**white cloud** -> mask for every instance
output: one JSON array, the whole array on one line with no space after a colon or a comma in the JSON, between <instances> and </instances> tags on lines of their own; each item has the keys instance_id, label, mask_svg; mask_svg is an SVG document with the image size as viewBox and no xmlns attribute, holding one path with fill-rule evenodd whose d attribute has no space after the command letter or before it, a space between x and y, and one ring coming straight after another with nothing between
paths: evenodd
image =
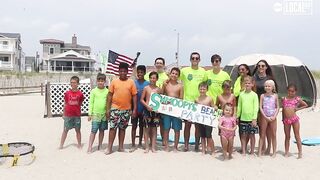
<instances>
[{"instance_id":1,"label":"white cloud","mask_svg":"<svg viewBox=\"0 0 320 180\"><path fill-rule=\"evenodd\" d=\"M64 22L58 22L60 23L53 24L48 28L48 32L54 34L65 32L70 26L68 23Z\"/></svg>"}]
</instances>

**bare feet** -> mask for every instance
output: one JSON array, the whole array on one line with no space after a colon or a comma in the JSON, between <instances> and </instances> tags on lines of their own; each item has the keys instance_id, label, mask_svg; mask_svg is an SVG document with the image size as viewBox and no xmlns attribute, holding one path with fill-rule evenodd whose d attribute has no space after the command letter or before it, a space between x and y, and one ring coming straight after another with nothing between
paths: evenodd
<instances>
[{"instance_id":1,"label":"bare feet","mask_svg":"<svg viewBox=\"0 0 320 180\"><path fill-rule=\"evenodd\" d=\"M177 153L179 150L176 148L174 148L173 151L175 153Z\"/></svg>"},{"instance_id":2,"label":"bare feet","mask_svg":"<svg viewBox=\"0 0 320 180\"><path fill-rule=\"evenodd\" d=\"M284 156L287 157L289 157L289 152L285 152Z\"/></svg>"},{"instance_id":3,"label":"bare feet","mask_svg":"<svg viewBox=\"0 0 320 180\"><path fill-rule=\"evenodd\" d=\"M134 146L133 145L129 151L129 153L130 153L134 152L137 148Z\"/></svg>"},{"instance_id":4,"label":"bare feet","mask_svg":"<svg viewBox=\"0 0 320 180\"><path fill-rule=\"evenodd\" d=\"M230 153L229 158L229 159L233 159L233 157Z\"/></svg>"},{"instance_id":5,"label":"bare feet","mask_svg":"<svg viewBox=\"0 0 320 180\"><path fill-rule=\"evenodd\" d=\"M301 159L302 157L302 153L299 153L298 155L298 159Z\"/></svg>"},{"instance_id":6,"label":"bare feet","mask_svg":"<svg viewBox=\"0 0 320 180\"><path fill-rule=\"evenodd\" d=\"M149 148L146 148L144 152L145 153L149 153Z\"/></svg>"},{"instance_id":7,"label":"bare feet","mask_svg":"<svg viewBox=\"0 0 320 180\"><path fill-rule=\"evenodd\" d=\"M107 152L106 150L105 155L108 155L112 153L112 150L107 149Z\"/></svg>"},{"instance_id":8,"label":"bare feet","mask_svg":"<svg viewBox=\"0 0 320 180\"><path fill-rule=\"evenodd\" d=\"M164 150L165 152L169 152L169 147L165 147Z\"/></svg>"},{"instance_id":9,"label":"bare feet","mask_svg":"<svg viewBox=\"0 0 320 180\"><path fill-rule=\"evenodd\" d=\"M122 148L120 149L119 147L118 152L124 152L126 151Z\"/></svg>"},{"instance_id":10,"label":"bare feet","mask_svg":"<svg viewBox=\"0 0 320 180\"><path fill-rule=\"evenodd\" d=\"M152 153L156 153L156 150L153 148L151 149Z\"/></svg>"},{"instance_id":11,"label":"bare feet","mask_svg":"<svg viewBox=\"0 0 320 180\"><path fill-rule=\"evenodd\" d=\"M82 144L78 144L77 147L80 151L82 148Z\"/></svg>"},{"instance_id":12,"label":"bare feet","mask_svg":"<svg viewBox=\"0 0 320 180\"><path fill-rule=\"evenodd\" d=\"M93 152L92 147L88 147L87 153L90 154Z\"/></svg>"},{"instance_id":13,"label":"bare feet","mask_svg":"<svg viewBox=\"0 0 320 180\"><path fill-rule=\"evenodd\" d=\"M185 146L183 150L184 152L188 152L189 151L189 147L187 146Z\"/></svg>"},{"instance_id":14,"label":"bare feet","mask_svg":"<svg viewBox=\"0 0 320 180\"><path fill-rule=\"evenodd\" d=\"M63 148L63 146L61 146L57 149L62 150Z\"/></svg>"}]
</instances>

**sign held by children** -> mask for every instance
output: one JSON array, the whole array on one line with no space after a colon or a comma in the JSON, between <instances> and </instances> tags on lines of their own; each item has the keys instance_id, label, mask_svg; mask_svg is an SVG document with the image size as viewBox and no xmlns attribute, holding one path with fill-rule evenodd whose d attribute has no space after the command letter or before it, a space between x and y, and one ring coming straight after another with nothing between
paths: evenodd
<instances>
[{"instance_id":1,"label":"sign held by children","mask_svg":"<svg viewBox=\"0 0 320 180\"><path fill-rule=\"evenodd\" d=\"M218 125L218 121L220 116L222 112L220 109L216 110L214 108L207 106L184 100L168 96L156 93L152 93L150 97L149 105L152 107L153 111L156 111L160 113L176 117L196 123L198 123L214 127L215 129Z\"/></svg>"}]
</instances>

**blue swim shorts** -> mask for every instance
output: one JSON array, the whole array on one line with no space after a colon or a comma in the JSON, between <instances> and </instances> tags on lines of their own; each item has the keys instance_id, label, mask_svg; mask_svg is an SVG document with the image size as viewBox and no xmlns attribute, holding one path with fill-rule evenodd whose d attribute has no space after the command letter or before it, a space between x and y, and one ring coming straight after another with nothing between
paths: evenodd
<instances>
[{"instance_id":1,"label":"blue swim shorts","mask_svg":"<svg viewBox=\"0 0 320 180\"><path fill-rule=\"evenodd\" d=\"M182 130L182 120L176 117L171 116L163 114L161 115L163 124L164 130L169 130L171 128L175 130L175 131L179 131Z\"/></svg>"}]
</instances>

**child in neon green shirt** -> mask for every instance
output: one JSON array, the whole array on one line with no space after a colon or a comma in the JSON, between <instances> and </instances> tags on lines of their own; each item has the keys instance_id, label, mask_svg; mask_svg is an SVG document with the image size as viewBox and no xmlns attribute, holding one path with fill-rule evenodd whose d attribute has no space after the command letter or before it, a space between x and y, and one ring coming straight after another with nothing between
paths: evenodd
<instances>
[{"instance_id":1,"label":"child in neon green shirt","mask_svg":"<svg viewBox=\"0 0 320 180\"><path fill-rule=\"evenodd\" d=\"M106 75L99 73L97 76L97 87L92 90L90 94L89 105L89 114L88 121L92 121L92 125L91 132L89 139L89 144L87 152L92 154L92 146L97 132L99 129L99 138L98 151L102 146L102 144L104 136L104 130L108 130L108 126L106 118L106 100L108 92L108 90L105 86L106 79Z\"/></svg>"}]
</instances>

